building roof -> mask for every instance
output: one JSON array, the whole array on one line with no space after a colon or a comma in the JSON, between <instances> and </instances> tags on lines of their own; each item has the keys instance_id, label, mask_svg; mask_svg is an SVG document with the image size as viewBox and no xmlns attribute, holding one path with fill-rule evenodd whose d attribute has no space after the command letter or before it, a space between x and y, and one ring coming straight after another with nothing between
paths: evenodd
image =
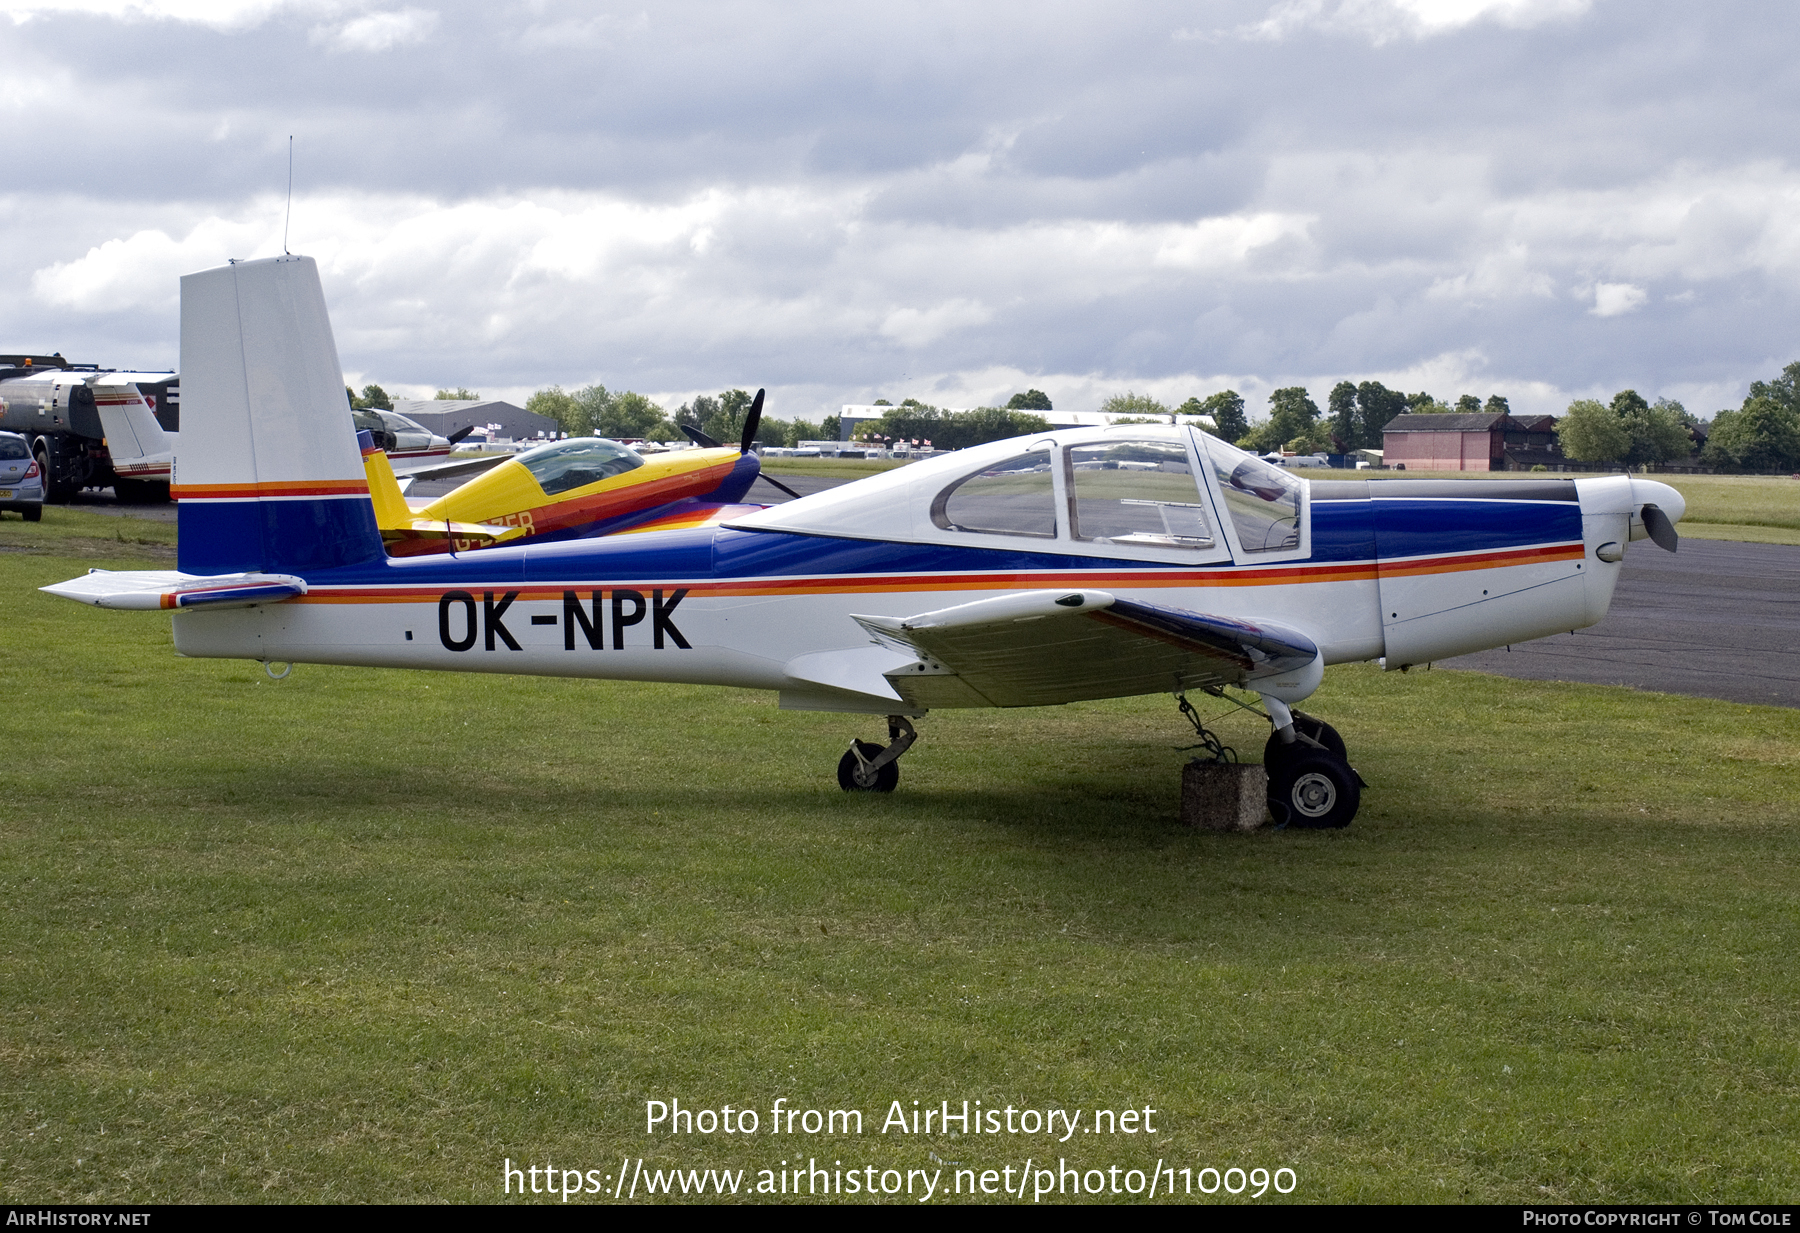
<instances>
[{"instance_id":1,"label":"building roof","mask_svg":"<svg viewBox=\"0 0 1800 1233\"><path fill-rule=\"evenodd\" d=\"M393 410L442 435L447 435L463 427L499 423L503 434L516 440L552 435L560 428L556 421L500 400L393 400Z\"/></svg>"},{"instance_id":2,"label":"building roof","mask_svg":"<svg viewBox=\"0 0 1800 1233\"><path fill-rule=\"evenodd\" d=\"M1472 432L1489 431L1511 418L1503 413L1455 413L1451 414L1404 414L1396 417L1384 426L1383 432Z\"/></svg>"}]
</instances>

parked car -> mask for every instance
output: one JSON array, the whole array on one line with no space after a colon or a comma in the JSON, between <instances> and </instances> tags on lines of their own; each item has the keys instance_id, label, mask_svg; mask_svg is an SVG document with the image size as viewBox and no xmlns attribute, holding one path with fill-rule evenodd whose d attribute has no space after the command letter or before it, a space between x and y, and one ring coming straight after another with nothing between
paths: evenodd
<instances>
[{"instance_id":1,"label":"parked car","mask_svg":"<svg viewBox=\"0 0 1800 1233\"><path fill-rule=\"evenodd\" d=\"M41 469L25 436L10 432L0 432L0 509L19 511L27 521L41 521L44 498L44 487Z\"/></svg>"}]
</instances>

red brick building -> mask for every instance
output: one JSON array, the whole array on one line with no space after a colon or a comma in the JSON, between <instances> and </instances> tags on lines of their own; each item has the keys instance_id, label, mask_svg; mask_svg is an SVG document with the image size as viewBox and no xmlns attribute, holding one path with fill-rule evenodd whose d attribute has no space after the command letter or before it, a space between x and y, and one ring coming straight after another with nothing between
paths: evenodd
<instances>
[{"instance_id":1,"label":"red brick building","mask_svg":"<svg viewBox=\"0 0 1800 1233\"><path fill-rule=\"evenodd\" d=\"M1457 414L1409 414L1396 417L1384 427L1383 462L1387 467L1411 470L1470 471L1528 470L1535 464L1561 469L1564 463L1557 448L1553 416L1514 417L1503 413L1461 413Z\"/></svg>"}]
</instances>

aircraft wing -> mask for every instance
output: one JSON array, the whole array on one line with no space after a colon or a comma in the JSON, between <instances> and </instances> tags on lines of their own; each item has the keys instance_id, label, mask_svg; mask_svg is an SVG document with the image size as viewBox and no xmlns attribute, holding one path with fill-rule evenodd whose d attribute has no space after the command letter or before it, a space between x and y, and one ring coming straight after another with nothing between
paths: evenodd
<instances>
[{"instance_id":1,"label":"aircraft wing","mask_svg":"<svg viewBox=\"0 0 1800 1233\"><path fill-rule=\"evenodd\" d=\"M174 571L110 571L95 569L80 577L42 588L45 593L103 608L137 610L244 607L276 602L307 593L304 579L286 574L246 573L212 576L192 575Z\"/></svg>"},{"instance_id":2,"label":"aircraft wing","mask_svg":"<svg viewBox=\"0 0 1800 1233\"><path fill-rule=\"evenodd\" d=\"M894 691L915 707L1027 706L1231 685L1303 697L1316 687L1322 667L1318 646L1303 633L1272 622L1251 622L1118 598L1106 592L1045 590L1002 596L908 617L854 616L882 644L916 654L919 662L884 672Z\"/></svg>"}]
</instances>

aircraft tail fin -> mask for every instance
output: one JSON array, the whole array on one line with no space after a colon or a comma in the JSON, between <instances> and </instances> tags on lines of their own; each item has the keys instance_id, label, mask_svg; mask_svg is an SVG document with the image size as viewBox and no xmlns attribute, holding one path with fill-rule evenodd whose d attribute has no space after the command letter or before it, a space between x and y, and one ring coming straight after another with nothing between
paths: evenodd
<instances>
[{"instance_id":1,"label":"aircraft tail fin","mask_svg":"<svg viewBox=\"0 0 1800 1233\"><path fill-rule=\"evenodd\" d=\"M159 423L136 385L128 381L116 381L103 377L94 383L95 402L110 455L116 464L127 465L171 453L173 446L172 440Z\"/></svg>"},{"instance_id":2,"label":"aircraft tail fin","mask_svg":"<svg viewBox=\"0 0 1800 1233\"><path fill-rule=\"evenodd\" d=\"M356 434L378 526L385 532L411 527L414 518L413 512L406 502L401 488L385 452L374 443L372 432L361 430Z\"/></svg>"},{"instance_id":3,"label":"aircraft tail fin","mask_svg":"<svg viewBox=\"0 0 1800 1233\"><path fill-rule=\"evenodd\" d=\"M285 256L236 263L182 277L181 337L182 425L172 493L179 501L178 563L183 573L205 575L247 572L286 573L332 568L380 558L384 555L317 270L311 257Z\"/></svg>"}]
</instances>

